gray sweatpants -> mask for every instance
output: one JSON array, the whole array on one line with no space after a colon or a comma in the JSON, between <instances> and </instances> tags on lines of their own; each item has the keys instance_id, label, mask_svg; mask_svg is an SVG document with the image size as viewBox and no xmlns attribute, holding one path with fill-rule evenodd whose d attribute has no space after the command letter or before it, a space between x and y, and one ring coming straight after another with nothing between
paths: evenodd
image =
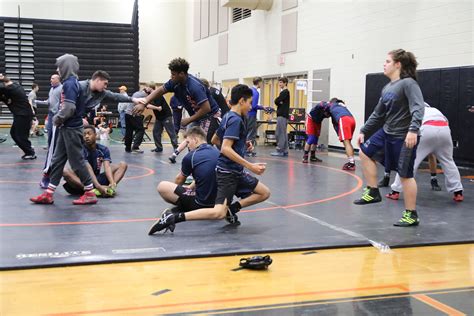
<instances>
[{"instance_id":1,"label":"gray sweatpants","mask_svg":"<svg viewBox=\"0 0 474 316\"><path fill-rule=\"evenodd\" d=\"M277 143L277 150L278 152L287 153L288 151L288 144L287 123L287 119L281 116L277 117L277 122L276 126L275 135Z\"/></svg>"},{"instance_id":2,"label":"gray sweatpants","mask_svg":"<svg viewBox=\"0 0 474 316\"><path fill-rule=\"evenodd\" d=\"M414 164L414 171L415 173L421 163L429 154L433 153L437 158L443 170L445 178L445 184L447 191L452 193L463 189L463 188L459 171L453 160L453 145L449 126L441 126L423 125L420 129L421 135L419 144L417 149L416 158ZM392 190L400 192L403 190L399 175L397 174L394 182L391 186Z\"/></svg>"},{"instance_id":3,"label":"gray sweatpants","mask_svg":"<svg viewBox=\"0 0 474 316\"><path fill-rule=\"evenodd\" d=\"M58 133L56 146L51 163L50 184L58 186L62 177L65 164L68 160L73 171L80 179L84 186L90 185L92 184L92 180L87 168L83 155L83 128L72 128L60 127L55 130Z\"/></svg>"},{"instance_id":4,"label":"gray sweatpants","mask_svg":"<svg viewBox=\"0 0 474 316\"><path fill-rule=\"evenodd\" d=\"M248 116L247 119L247 140L250 141L255 148L256 143L257 129L257 118L254 116Z\"/></svg>"},{"instance_id":5,"label":"gray sweatpants","mask_svg":"<svg viewBox=\"0 0 474 316\"><path fill-rule=\"evenodd\" d=\"M162 137L163 129L165 129L167 133L168 134L172 145L175 150L178 147L177 138L174 125L172 116L169 116L162 120L155 120L154 126L153 129L153 136L155 145L157 149L163 149L162 141Z\"/></svg>"}]
</instances>

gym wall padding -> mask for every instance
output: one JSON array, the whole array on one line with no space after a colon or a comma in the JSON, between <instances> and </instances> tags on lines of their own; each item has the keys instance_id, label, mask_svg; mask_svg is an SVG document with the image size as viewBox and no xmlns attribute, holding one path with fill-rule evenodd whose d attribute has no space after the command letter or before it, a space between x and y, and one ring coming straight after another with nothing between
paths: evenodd
<instances>
[{"instance_id":1,"label":"gym wall padding","mask_svg":"<svg viewBox=\"0 0 474 316\"><path fill-rule=\"evenodd\" d=\"M117 92L120 85L127 85L129 94L139 89L139 62L138 29L137 25L127 24L86 22L34 19L25 19L21 18L19 23L28 23L33 25L34 69L34 80L40 87L38 99L43 100L47 98L50 85L50 75L56 71L55 61L58 56L67 53L76 55L79 59L80 67L79 74L79 80L89 79L95 70L106 70L111 76L108 89ZM3 30L3 23L18 23L18 18L0 17L0 24ZM0 68L5 61L5 56L0 56ZM0 37L0 49L4 44L4 36ZM109 104L114 108L117 104ZM1 49L0 54L4 54Z\"/></svg>"},{"instance_id":2,"label":"gym wall padding","mask_svg":"<svg viewBox=\"0 0 474 316\"><path fill-rule=\"evenodd\" d=\"M470 165L474 164L474 118L474 114L467 111L467 105L474 105L474 66L468 66L464 67L456 67L422 70L418 71L418 82L423 94L424 100L432 106L437 108L448 118L455 147L454 150L454 160L460 165ZM365 116L365 121L369 117L379 100L382 88L390 81L381 73L375 73L366 75Z\"/></svg>"}]
</instances>

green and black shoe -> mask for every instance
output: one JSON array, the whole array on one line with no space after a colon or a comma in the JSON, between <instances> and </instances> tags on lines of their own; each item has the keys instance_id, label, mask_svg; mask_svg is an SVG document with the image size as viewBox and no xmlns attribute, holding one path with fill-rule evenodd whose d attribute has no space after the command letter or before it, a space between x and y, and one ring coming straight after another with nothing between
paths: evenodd
<instances>
[{"instance_id":1,"label":"green and black shoe","mask_svg":"<svg viewBox=\"0 0 474 316\"><path fill-rule=\"evenodd\" d=\"M353 203L357 205L362 205L376 203L381 202L382 199L380 193L379 189L377 188L366 187L363 192L363 194L361 198L357 200L356 199Z\"/></svg>"},{"instance_id":2,"label":"green and black shoe","mask_svg":"<svg viewBox=\"0 0 474 316\"><path fill-rule=\"evenodd\" d=\"M393 224L394 226L403 227L415 226L419 225L419 219L416 211L413 211L405 210L401 219L397 222Z\"/></svg>"}]
</instances>

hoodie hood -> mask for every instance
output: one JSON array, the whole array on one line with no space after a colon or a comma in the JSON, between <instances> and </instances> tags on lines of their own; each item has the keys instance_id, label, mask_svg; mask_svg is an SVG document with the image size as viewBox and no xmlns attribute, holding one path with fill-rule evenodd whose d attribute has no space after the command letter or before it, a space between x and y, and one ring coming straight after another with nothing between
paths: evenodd
<instances>
[{"instance_id":1,"label":"hoodie hood","mask_svg":"<svg viewBox=\"0 0 474 316\"><path fill-rule=\"evenodd\" d=\"M69 54L64 54L56 59L56 65L58 68L61 79L62 82L71 76L78 77L79 65L78 59L75 55Z\"/></svg>"}]
</instances>

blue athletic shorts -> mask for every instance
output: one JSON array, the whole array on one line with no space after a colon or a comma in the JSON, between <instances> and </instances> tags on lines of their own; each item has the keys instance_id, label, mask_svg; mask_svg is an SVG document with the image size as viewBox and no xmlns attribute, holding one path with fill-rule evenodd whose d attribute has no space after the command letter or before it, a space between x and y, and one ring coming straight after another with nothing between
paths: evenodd
<instances>
[{"instance_id":1,"label":"blue athletic shorts","mask_svg":"<svg viewBox=\"0 0 474 316\"><path fill-rule=\"evenodd\" d=\"M405 138L398 138L385 133L383 129L380 129L367 140L360 148L364 153L366 155L372 159L377 161L384 165L386 171L391 170L397 171L402 178L413 178L414 169L413 168L416 155L417 144L415 147L410 149L405 146ZM419 137L418 139L417 145L419 143Z\"/></svg>"}]
</instances>

